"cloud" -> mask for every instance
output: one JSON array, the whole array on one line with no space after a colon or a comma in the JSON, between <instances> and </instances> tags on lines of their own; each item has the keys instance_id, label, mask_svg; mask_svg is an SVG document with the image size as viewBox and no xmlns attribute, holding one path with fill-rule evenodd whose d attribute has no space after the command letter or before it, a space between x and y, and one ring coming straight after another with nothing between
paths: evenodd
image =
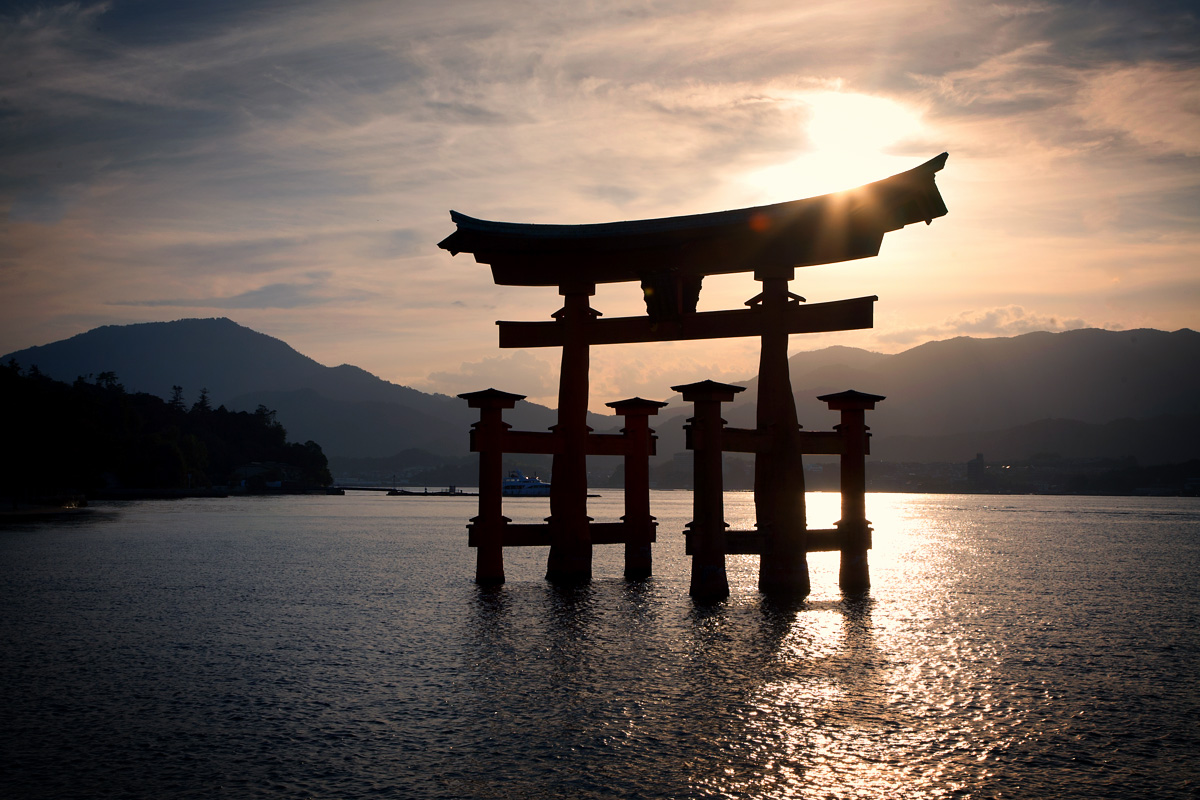
<instances>
[{"instance_id":1,"label":"cloud","mask_svg":"<svg viewBox=\"0 0 1200 800\"><path fill-rule=\"evenodd\" d=\"M358 230L335 230L297 235L240 237L236 236L208 235L150 249L139 258L166 265L190 275L232 273L240 274L265 272L289 268L308 269L335 255L354 252L373 260L393 260L413 255L421 251L420 233L411 229L377 230L362 229Z\"/></svg>"},{"instance_id":2,"label":"cloud","mask_svg":"<svg viewBox=\"0 0 1200 800\"><path fill-rule=\"evenodd\" d=\"M932 116L955 134L951 149L958 154L1008 155L1019 153L1028 158L1094 157L1103 151L1150 144L1162 151L1195 153L1197 63L1200 58L1196 35L1200 20L1183 5L1169 0L1136 5L1117 2L1042 2L988 6L980 24L968 27L954 64L922 63L919 55L911 63L911 79L926 90Z\"/></svg>"},{"instance_id":3,"label":"cloud","mask_svg":"<svg viewBox=\"0 0 1200 800\"><path fill-rule=\"evenodd\" d=\"M424 387L451 394L480 390L491 387L526 395L532 400L550 397L557 393L558 367L524 350L517 350L508 355L488 356L479 361L463 362L457 370L447 370L431 372L425 381L414 385L416 389Z\"/></svg>"},{"instance_id":4,"label":"cloud","mask_svg":"<svg viewBox=\"0 0 1200 800\"><path fill-rule=\"evenodd\" d=\"M1113 129L1160 153L1173 153L1189 156L1200 156L1200 67L1181 68L1162 63L1147 63L1134 66L1105 70L1088 78L1081 102L1081 113L1094 125Z\"/></svg>"},{"instance_id":5,"label":"cloud","mask_svg":"<svg viewBox=\"0 0 1200 800\"><path fill-rule=\"evenodd\" d=\"M597 348L592 357L592 407L603 407L604 403L638 396L649 399L664 400L672 395L671 386L707 379L728 383L743 383L755 375L758 364L758 340L747 339L732 343L724 349L720 357L714 357L711 343L669 343L608 348Z\"/></svg>"},{"instance_id":6,"label":"cloud","mask_svg":"<svg viewBox=\"0 0 1200 800\"><path fill-rule=\"evenodd\" d=\"M474 124L502 124L510 121L509 116L501 112L485 108L476 104L461 102L444 102L430 101L425 104L435 115L440 121Z\"/></svg>"},{"instance_id":7,"label":"cloud","mask_svg":"<svg viewBox=\"0 0 1200 800\"><path fill-rule=\"evenodd\" d=\"M8 220L15 222L30 222L42 225L54 225L62 219L67 207L67 202L64 196L55 194L45 190L34 190L20 194L12 199L8 214Z\"/></svg>"},{"instance_id":8,"label":"cloud","mask_svg":"<svg viewBox=\"0 0 1200 800\"><path fill-rule=\"evenodd\" d=\"M117 301L110 301L109 305L128 306L230 309L293 309L332 304L362 302L370 298L368 294L360 292L329 292L327 276L314 276L314 280L306 284L286 283L270 284L231 296Z\"/></svg>"},{"instance_id":9,"label":"cloud","mask_svg":"<svg viewBox=\"0 0 1200 800\"><path fill-rule=\"evenodd\" d=\"M394 259L412 255L420 251L423 243L418 232L412 229L400 229L371 235L363 246L363 252L370 257L381 259Z\"/></svg>"},{"instance_id":10,"label":"cloud","mask_svg":"<svg viewBox=\"0 0 1200 800\"><path fill-rule=\"evenodd\" d=\"M303 262L304 255L296 255L313 244L312 238L303 236L267 236L261 237L229 240L225 238L208 237L169 245L151 250L145 256L192 275L225 272L250 273L268 271Z\"/></svg>"},{"instance_id":11,"label":"cloud","mask_svg":"<svg viewBox=\"0 0 1200 800\"><path fill-rule=\"evenodd\" d=\"M910 344L959 336L987 337L1008 337L1036 331L1062 331L1093 327L1084 320L1077 318L1066 318L1029 312L1019 306L1012 305L988 310L964 312L935 326L899 330L880 334L875 337L878 341L894 344Z\"/></svg>"},{"instance_id":12,"label":"cloud","mask_svg":"<svg viewBox=\"0 0 1200 800\"><path fill-rule=\"evenodd\" d=\"M617 206L622 206L630 203L637 199L639 195L638 191L619 185L593 185L580 187L580 191L584 194L597 198Z\"/></svg>"}]
</instances>

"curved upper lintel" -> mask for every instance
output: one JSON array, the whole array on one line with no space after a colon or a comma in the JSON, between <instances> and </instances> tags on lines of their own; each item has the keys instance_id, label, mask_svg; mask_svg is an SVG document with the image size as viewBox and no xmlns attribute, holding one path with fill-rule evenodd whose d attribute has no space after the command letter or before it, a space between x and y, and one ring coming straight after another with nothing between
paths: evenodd
<instances>
[{"instance_id":1,"label":"curved upper lintel","mask_svg":"<svg viewBox=\"0 0 1200 800\"><path fill-rule=\"evenodd\" d=\"M944 153L911 170L847 191L771 205L679 217L579 225L552 225L487 221L450 211L457 230L438 245L454 254L467 251L480 263L490 264L497 285L551 286L582 282L607 283L635 280L663 269L696 276L752 271L765 274L793 268L877 256L884 234L917 222L930 222L948 212L935 183L935 174L943 168L949 155Z\"/></svg>"}]
</instances>

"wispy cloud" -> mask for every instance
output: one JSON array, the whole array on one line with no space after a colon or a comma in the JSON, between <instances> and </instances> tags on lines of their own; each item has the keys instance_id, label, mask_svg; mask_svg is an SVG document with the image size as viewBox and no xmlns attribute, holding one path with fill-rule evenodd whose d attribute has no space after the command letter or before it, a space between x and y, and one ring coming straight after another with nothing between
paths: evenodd
<instances>
[{"instance_id":1,"label":"wispy cloud","mask_svg":"<svg viewBox=\"0 0 1200 800\"><path fill-rule=\"evenodd\" d=\"M427 378L414 384L418 388L455 394L492 387L527 395L531 400L545 399L555 394L557 385L557 365L522 350L517 350L509 354L486 357L477 361L461 363L457 370L440 370L430 373Z\"/></svg>"},{"instance_id":2,"label":"wispy cloud","mask_svg":"<svg viewBox=\"0 0 1200 800\"><path fill-rule=\"evenodd\" d=\"M1200 156L1200 66L1178 67L1159 62L1104 69L1088 77L1081 98L1081 114L1093 125L1127 136L1133 141L1161 154L1175 154L1185 156Z\"/></svg>"},{"instance_id":3,"label":"wispy cloud","mask_svg":"<svg viewBox=\"0 0 1200 800\"><path fill-rule=\"evenodd\" d=\"M1098 327L1078 318L1067 318L1030 312L1019 306L1014 305L998 308L966 311L939 324L917 329L896 330L876 337L883 342L907 345L931 340L962 336L987 337L1008 337L1036 331L1062 331L1093 327ZM1113 328L1120 329L1120 326L1107 326Z\"/></svg>"},{"instance_id":4,"label":"wispy cloud","mask_svg":"<svg viewBox=\"0 0 1200 800\"><path fill-rule=\"evenodd\" d=\"M346 292L332 289L327 275L319 275L306 284L282 283L270 284L229 296L162 299L124 300L109 301L110 306L173 307L195 309L297 309L329 304L360 303L368 300L372 297L364 292Z\"/></svg>"}]
</instances>

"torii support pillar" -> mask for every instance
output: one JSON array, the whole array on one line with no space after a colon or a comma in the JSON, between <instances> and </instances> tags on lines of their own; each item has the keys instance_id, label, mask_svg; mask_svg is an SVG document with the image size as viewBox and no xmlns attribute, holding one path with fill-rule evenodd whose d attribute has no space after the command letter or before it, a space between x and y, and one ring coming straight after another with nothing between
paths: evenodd
<instances>
[{"instance_id":1,"label":"torii support pillar","mask_svg":"<svg viewBox=\"0 0 1200 800\"><path fill-rule=\"evenodd\" d=\"M789 374L788 357L788 316L804 299L788 292L788 283L795 273L789 268L756 271L755 276L762 284L762 293L746 304L757 307L763 318L756 414L758 430L770 436L772 446L756 452L754 486L757 526L764 534L764 548L760 558L759 587L763 593L805 596L810 592L810 581L806 556L807 545L804 473L797 415Z\"/></svg>"},{"instance_id":2,"label":"torii support pillar","mask_svg":"<svg viewBox=\"0 0 1200 800\"><path fill-rule=\"evenodd\" d=\"M575 285L560 285L559 292L564 298L564 307L553 316L563 325L564 336L561 359L558 405L558 422L553 429L563 444L553 455L550 506L551 545L548 558L546 579L556 583L571 584L589 582L592 572L592 545L589 528L590 518L587 514L587 439L591 430L586 423L589 389L589 346L586 333L587 324L597 315L589 306L589 297L595 294L594 282Z\"/></svg>"},{"instance_id":3,"label":"torii support pillar","mask_svg":"<svg viewBox=\"0 0 1200 800\"><path fill-rule=\"evenodd\" d=\"M849 594L865 592L870 586L868 554L871 544L871 527L865 513L865 457L869 452L869 429L865 424L865 410L873 410L877 402L886 398L851 390L817 397L832 410L841 411L841 422L835 428L841 436L843 444L840 462L841 518L836 524L841 540L841 560L839 574L839 585L843 592Z\"/></svg>"},{"instance_id":4,"label":"torii support pillar","mask_svg":"<svg viewBox=\"0 0 1200 800\"><path fill-rule=\"evenodd\" d=\"M470 520L470 537L477 554L476 583L483 585L499 585L505 582L503 559L504 528L510 520L502 515L503 451L503 435L511 426L502 421L502 410L513 408L518 400L522 400L526 396L490 389L460 394L459 398L466 400L471 408L480 409L480 421L472 425L472 449L478 452L479 464L478 488L479 492L478 515Z\"/></svg>"},{"instance_id":5,"label":"torii support pillar","mask_svg":"<svg viewBox=\"0 0 1200 800\"><path fill-rule=\"evenodd\" d=\"M652 542L654 538L655 519L650 513L649 490L649 462L654 436L649 426L648 417L655 414L668 403L636 398L606 403L626 420L622 432L628 439L624 460L624 493L625 513L622 519L626 527L624 578L628 580L644 580L652 575Z\"/></svg>"},{"instance_id":6,"label":"torii support pillar","mask_svg":"<svg viewBox=\"0 0 1200 800\"><path fill-rule=\"evenodd\" d=\"M720 403L732 401L735 394L745 388L707 380L702 382L671 387L673 391L681 393L685 401L694 403L695 412L688 424L689 447L693 450L693 518L687 534L692 552L691 578L689 595L704 603L728 598L729 590L725 561L727 524L723 515L722 436L725 422L721 417Z\"/></svg>"}]
</instances>

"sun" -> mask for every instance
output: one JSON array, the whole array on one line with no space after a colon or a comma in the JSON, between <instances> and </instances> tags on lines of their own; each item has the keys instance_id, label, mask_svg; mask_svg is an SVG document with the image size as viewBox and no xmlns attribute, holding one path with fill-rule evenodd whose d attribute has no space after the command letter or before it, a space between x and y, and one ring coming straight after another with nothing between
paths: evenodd
<instances>
[{"instance_id":1,"label":"sun","mask_svg":"<svg viewBox=\"0 0 1200 800\"><path fill-rule=\"evenodd\" d=\"M790 161L755 170L740 177L742 181L761 195L761 203L778 202L848 189L901 172L917 165L911 157L889 155L888 150L897 143L922 134L923 127L919 111L886 98L866 94L835 91L823 91L798 95L792 101L807 112L803 149Z\"/></svg>"}]
</instances>

